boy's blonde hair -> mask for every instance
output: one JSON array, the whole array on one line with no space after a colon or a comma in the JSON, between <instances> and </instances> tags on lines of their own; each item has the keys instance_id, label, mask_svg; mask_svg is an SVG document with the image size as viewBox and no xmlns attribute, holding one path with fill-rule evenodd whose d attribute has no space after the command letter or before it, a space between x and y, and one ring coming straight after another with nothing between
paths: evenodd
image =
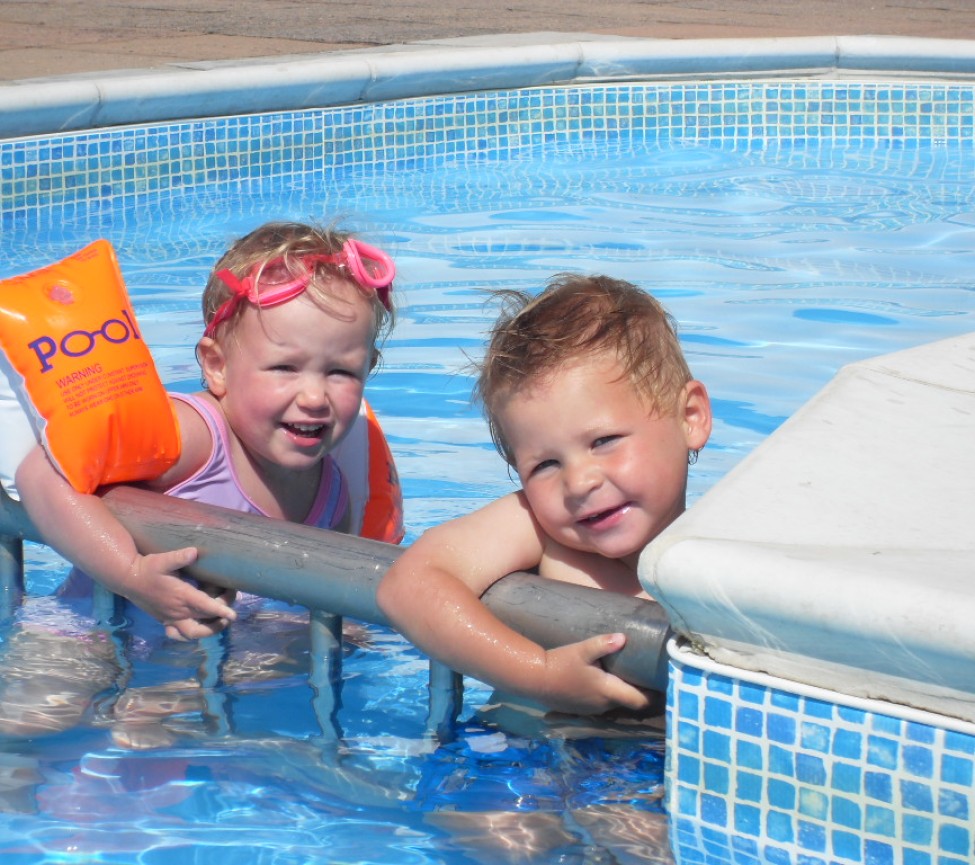
<instances>
[{"instance_id":1,"label":"boy's blonde hair","mask_svg":"<svg viewBox=\"0 0 975 865\"><path fill-rule=\"evenodd\" d=\"M606 352L615 354L633 385L647 403L648 411L670 415L678 410L681 391L692 377L678 341L674 320L652 296L631 283L599 275L557 274L537 297L513 289L496 292L502 301L502 311L492 329L486 354L480 366L474 393L482 402L494 444L509 464L514 460L498 422L497 412L500 402L512 393L582 357Z\"/></svg>"},{"instance_id":2,"label":"boy's blonde hair","mask_svg":"<svg viewBox=\"0 0 975 865\"><path fill-rule=\"evenodd\" d=\"M352 236L349 232L304 223L283 221L266 223L233 243L216 264L208 280L202 299L203 323L208 326L217 312L231 297L233 290L216 274L227 269L239 278L247 276L255 265L262 267L280 257L294 277L306 272L300 260L307 255L330 255L340 253L345 242ZM374 347L378 355L378 349L394 325L391 293L389 310L383 305L375 291L358 285L352 276L336 264L318 261L315 265L315 276L305 289L312 300L326 310L333 310L342 301L329 290L329 278L339 278L356 284L363 295L371 301L375 322ZM240 304L222 327L232 332L246 304Z\"/></svg>"}]
</instances>

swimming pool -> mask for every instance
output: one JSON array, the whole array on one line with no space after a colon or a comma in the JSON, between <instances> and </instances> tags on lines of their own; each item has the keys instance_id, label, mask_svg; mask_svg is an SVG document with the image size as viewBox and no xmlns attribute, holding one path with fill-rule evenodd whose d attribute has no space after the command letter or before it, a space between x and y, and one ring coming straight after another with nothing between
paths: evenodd
<instances>
[{"instance_id":1,"label":"swimming pool","mask_svg":"<svg viewBox=\"0 0 975 865\"><path fill-rule=\"evenodd\" d=\"M198 335L198 295L205 273L228 239L268 217L339 215L393 252L400 271L401 322L369 394L391 439L404 480L410 534L512 488L469 398L462 349L476 355L491 314L478 289L502 285L533 287L559 269L605 270L654 290L677 317L692 367L714 395L719 426L693 477L693 501L848 361L972 329L972 89L970 85L785 81L595 86L504 91L23 140L2 148L3 276L45 263L104 233L115 242L143 327L167 384L179 390L197 387L191 348ZM128 693L113 692L78 729L31 745L6 744L5 854L36 862L40 850L61 861L127 861L140 850L140 861L213 861L309 861L327 848L330 861L466 862L521 853L526 861L623 861L661 853L662 743L655 737L623 742L597 737L573 741L513 733L470 717L488 693L475 687L457 741L437 747L422 738L425 669L412 649L384 630L366 627L347 646L341 759L323 752L307 679L307 641L292 611L276 607L271 615L255 613L232 646L232 666L216 702L201 705L193 680L202 657L185 648L149 657L132 650ZM132 725L114 740L106 729L114 702L152 747L136 750ZM58 578L50 554L35 550L33 579L41 592ZM37 598L24 615L57 616L47 598ZM508 854L487 847L491 832Z\"/></svg>"}]
</instances>

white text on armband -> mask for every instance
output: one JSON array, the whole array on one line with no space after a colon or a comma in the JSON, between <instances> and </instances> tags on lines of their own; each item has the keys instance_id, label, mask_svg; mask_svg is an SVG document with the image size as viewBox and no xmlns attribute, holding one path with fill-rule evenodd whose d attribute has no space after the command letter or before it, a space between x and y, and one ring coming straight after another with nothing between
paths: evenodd
<instances>
[{"instance_id":1,"label":"white text on armband","mask_svg":"<svg viewBox=\"0 0 975 865\"><path fill-rule=\"evenodd\" d=\"M141 340L141 336L134 322L126 310L121 310L124 320L116 318L106 320L100 329L92 331L84 330L75 330L68 333L58 342L48 336L39 337L28 344L28 348L34 352L40 364L40 371L45 373L53 369L52 358L59 354L72 358L82 357L90 353L96 345L96 338L100 336L109 343L120 344L132 338Z\"/></svg>"}]
</instances>

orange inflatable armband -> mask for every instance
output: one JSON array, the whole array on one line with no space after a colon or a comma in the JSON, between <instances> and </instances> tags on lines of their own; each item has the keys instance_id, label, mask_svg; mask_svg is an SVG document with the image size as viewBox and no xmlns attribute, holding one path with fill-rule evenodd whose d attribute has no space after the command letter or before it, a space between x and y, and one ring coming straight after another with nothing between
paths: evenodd
<instances>
[{"instance_id":1,"label":"orange inflatable armband","mask_svg":"<svg viewBox=\"0 0 975 865\"><path fill-rule=\"evenodd\" d=\"M60 472L77 491L91 493L101 485L156 477L173 464L179 455L179 433L174 411L140 333L113 248L106 240L99 240L64 260L27 274L0 281L0 337L10 380L20 404L27 409L35 434Z\"/></svg>"}]
</instances>

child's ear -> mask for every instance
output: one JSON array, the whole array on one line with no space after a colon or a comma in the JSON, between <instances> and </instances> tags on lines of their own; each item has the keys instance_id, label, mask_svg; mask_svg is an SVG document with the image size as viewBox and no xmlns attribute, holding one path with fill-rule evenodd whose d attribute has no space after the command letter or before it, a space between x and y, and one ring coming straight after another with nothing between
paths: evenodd
<instances>
[{"instance_id":1,"label":"child's ear","mask_svg":"<svg viewBox=\"0 0 975 865\"><path fill-rule=\"evenodd\" d=\"M196 354L208 391L219 399L226 393L226 358L220 344L210 337L202 337L197 345Z\"/></svg>"},{"instance_id":2,"label":"child's ear","mask_svg":"<svg viewBox=\"0 0 975 865\"><path fill-rule=\"evenodd\" d=\"M690 380L684 388L683 422L688 450L699 450L704 447L710 435L712 424L712 415L710 401L706 388L700 381Z\"/></svg>"}]
</instances>

